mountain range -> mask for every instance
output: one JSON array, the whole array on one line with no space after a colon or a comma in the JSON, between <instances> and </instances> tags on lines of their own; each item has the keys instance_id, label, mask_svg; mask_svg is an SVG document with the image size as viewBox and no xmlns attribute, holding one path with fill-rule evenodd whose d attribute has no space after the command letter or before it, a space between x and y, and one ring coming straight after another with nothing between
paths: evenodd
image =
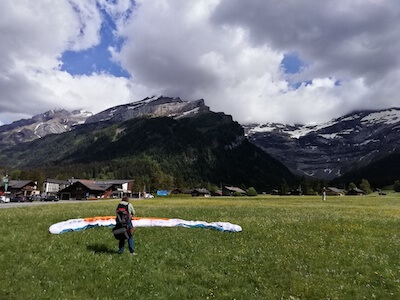
<instances>
[{"instance_id":1,"label":"mountain range","mask_svg":"<svg viewBox=\"0 0 400 300\"><path fill-rule=\"evenodd\" d=\"M45 112L45 113L36 115L29 119L24 119L16 121L10 124L0 126L0 148L15 145L19 143L31 141L45 136L49 134L59 134L70 130L75 126L84 123L88 117L92 116L92 113L85 111L78 111L78 110L70 112L63 109L56 109Z\"/></svg>"},{"instance_id":2,"label":"mountain range","mask_svg":"<svg viewBox=\"0 0 400 300\"><path fill-rule=\"evenodd\" d=\"M202 99L194 101L184 101L179 98L173 98L160 96L148 98L135 102L110 108L97 114L76 111L71 113L64 110L55 110L7 125L0 126L0 159L15 167L23 168L47 165L84 164L119 160L123 157L138 157L144 154L159 155L158 163L179 157L185 161L202 161L201 165L191 164L187 165L191 177L198 181L211 181L217 183L228 179L237 184L249 181L260 187L271 187L283 181L294 182L293 174L310 178L328 180L339 182L366 178L380 186L391 184L400 177L399 171L400 135L400 108L395 108L373 111L357 111L321 124L305 125L293 125L273 123L240 125L227 115L210 111ZM256 159L258 166L253 166L257 171L241 164L255 164L249 157ZM178 173L177 169L167 173L175 178ZM240 170L246 170L248 175L251 180L245 180L245 173ZM124 144L131 145L128 150L122 151ZM278 173L277 179L272 180L273 171ZM235 173L244 173L232 180ZM193 157L188 158L190 150ZM242 152L245 147L249 152ZM273 183L265 183L267 179ZM262 171L261 166L267 168Z\"/></svg>"},{"instance_id":3,"label":"mountain range","mask_svg":"<svg viewBox=\"0 0 400 300\"><path fill-rule=\"evenodd\" d=\"M355 171L392 154L399 153L400 149L400 108L395 108L376 111L359 111L329 121L325 123L312 125L291 125L271 123L246 125L245 130L249 140L286 165L295 174L329 180L340 177L349 172Z\"/></svg>"},{"instance_id":4,"label":"mountain range","mask_svg":"<svg viewBox=\"0 0 400 300\"><path fill-rule=\"evenodd\" d=\"M38 169L48 176L60 178L64 176L73 176L77 178L134 178L138 185L156 186L160 188L205 186L208 182L216 185L225 184L241 186L252 186L259 190L269 190L278 186L283 182L293 184L296 179L284 165L245 139L243 128L227 114L211 112L202 100L188 102L180 99L160 96L125 105L114 107L87 118L84 123L75 125L68 131L58 134L48 134L34 140L6 146L0 147L0 160L4 166L23 169Z\"/></svg>"}]
</instances>

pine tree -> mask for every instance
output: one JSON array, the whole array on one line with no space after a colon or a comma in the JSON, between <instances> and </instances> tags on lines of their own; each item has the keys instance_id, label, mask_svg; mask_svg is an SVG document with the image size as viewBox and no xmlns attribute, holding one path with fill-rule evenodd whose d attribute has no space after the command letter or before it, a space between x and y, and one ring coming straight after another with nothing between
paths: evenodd
<instances>
[{"instance_id":1,"label":"pine tree","mask_svg":"<svg viewBox=\"0 0 400 300\"><path fill-rule=\"evenodd\" d=\"M286 181L286 180L283 179L281 185L281 195L287 195L289 191L289 187Z\"/></svg>"}]
</instances>

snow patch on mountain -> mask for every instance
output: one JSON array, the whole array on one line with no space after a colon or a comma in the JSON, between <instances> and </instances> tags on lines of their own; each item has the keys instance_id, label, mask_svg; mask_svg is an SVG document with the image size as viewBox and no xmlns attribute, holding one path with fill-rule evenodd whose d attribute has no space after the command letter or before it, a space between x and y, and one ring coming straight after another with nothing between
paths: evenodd
<instances>
[{"instance_id":1,"label":"snow patch on mountain","mask_svg":"<svg viewBox=\"0 0 400 300\"><path fill-rule=\"evenodd\" d=\"M389 125L391 124L395 124L400 122L400 110L390 109L390 110L371 113L363 118L361 119L361 123L366 124L364 125L370 126L381 123Z\"/></svg>"},{"instance_id":2,"label":"snow patch on mountain","mask_svg":"<svg viewBox=\"0 0 400 300\"><path fill-rule=\"evenodd\" d=\"M39 122L41 123L37 124L34 130L34 134L39 138L40 138L42 137L38 134L37 133L40 126L43 125L43 122Z\"/></svg>"},{"instance_id":3,"label":"snow patch on mountain","mask_svg":"<svg viewBox=\"0 0 400 300\"><path fill-rule=\"evenodd\" d=\"M320 134L318 135L326 139L333 139L337 137L338 135L338 133L334 133L330 134Z\"/></svg>"},{"instance_id":4,"label":"snow patch on mountain","mask_svg":"<svg viewBox=\"0 0 400 300\"><path fill-rule=\"evenodd\" d=\"M252 131L255 132L270 132L276 129L278 127L273 125L274 124L266 123L268 124L263 124L255 127Z\"/></svg>"}]
</instances>

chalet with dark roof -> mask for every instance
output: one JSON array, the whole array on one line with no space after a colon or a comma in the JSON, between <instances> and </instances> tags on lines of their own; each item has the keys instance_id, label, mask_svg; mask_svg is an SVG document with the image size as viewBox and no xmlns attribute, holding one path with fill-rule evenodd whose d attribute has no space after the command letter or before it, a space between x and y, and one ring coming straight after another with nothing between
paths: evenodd
<instances>
[{"instance_id":1,"label":"chalet with dark roof","mask_svg":"<svg viewBox=\"0 0 400 300\"><path fill-rule=\"evenodd\" d=\"M109 197L121 198L124 196L131 196L134 180L119 180L97 181L81 179L70 179L71 184L58 192L60 199L65 200L81 200L103 198L111 198Z\"/></svg>"},{"instance_id":2,"label":"chalet with dark roof","mask_svg":"<svg viewBox=\"0 0 400 300\"><path fill-rule=\"evenodd\" d=\"M242 195L246 195L246 191L243 190L238 187L228 186L224 186L222 190L222 195L225 196L234 196L236 192L237 193L240 193Z\"/></svg>"},{"instance_id":3,"label":"chalet with dark roof","mask_svg":"<svg viewBox=\"0 0 400 300\"><path fill-rule=\"evenodd\" d=\"M210 192L207 189L203 188L196 188L198 189L194 189L191 191L191 195L194 197L208 197L210 196Z\"/></svg>"},{"instance_id":4,"label":"chalet with dark roof","mask_svg":"<svg viewBox=\"0 0 400 300\"><path fill-rule=\"evenodd\" d=\"M341 189L334 187L328 187L326 188L325 189L326 195L333 196L344 196L346 194L346 190Z\"/></svg>"},{"instance_id":5,"label":"chalet with dark roof","mask_svg":"<svg viewBox=\"0 0 400 300\"><path fill-rule=\"evenodd\" d=\"M102 197L105 193L106 189L95 184L94 181L86 180L78 180L73 183L67 187L59 191L60 199L63 200L86 200L89 198L98 198Z\"/></svg>"},{"instance_id":6,"label":"chalet with dark roof","mask_svg":"<svg viewBox=\"0 0 400 300\"><path fill-rule=\"evenodd\" d=\"M362 190L358 188L354 188L350 190L347 193L347 195L353 195L362 196L367 194Z\"/></svg>"},{"instance_id":7,"label":"chalet with dark roof","mask_svg":"<svg viewBox=\"0 0 400 300\"><path fill-rule=\"evenodd\" d=\"M134 180L115 179L115 180L98 181L94 181L95 184L107 190L112 190L111 194L106 196L109 197L121 198L124 196L131 196L132 194L133 189L134 185Z\"/></svg>"},{"instance_id":8,"label":"chalet with dark roof","mask_svg":"<svg viewBox=\"0 0 400 300\"><path fill-rule=\"evenodd\" d=\"M27 197L38 193L37 188L37 184L35 181L27 180L11 180L8 182L8 186L7 191L10 192L10 196L13 197L18 196L16 195ZM2 190L4 191L4 186L2 186Z\"/></svg>"}]
</instances>

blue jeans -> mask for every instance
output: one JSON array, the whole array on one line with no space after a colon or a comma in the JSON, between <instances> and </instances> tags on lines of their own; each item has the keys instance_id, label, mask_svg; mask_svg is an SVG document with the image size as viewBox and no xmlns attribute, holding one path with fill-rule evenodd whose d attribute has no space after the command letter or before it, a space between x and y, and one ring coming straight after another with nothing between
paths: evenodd
<instances>
[{"instance_id":1,"label":"blue jeans","mask_svg":"<svg viewBox=\"0 0 400 300\"><path fill-rule=\"evenodd\" d=\"M128 244L130 253L133 253L135 251L134 246L134 239L133 234L128 240ZM124 252L125 240L121 239L123 240L119 240L119 251L117 252L122 253Z\"/></svg>"}]
</instances>

